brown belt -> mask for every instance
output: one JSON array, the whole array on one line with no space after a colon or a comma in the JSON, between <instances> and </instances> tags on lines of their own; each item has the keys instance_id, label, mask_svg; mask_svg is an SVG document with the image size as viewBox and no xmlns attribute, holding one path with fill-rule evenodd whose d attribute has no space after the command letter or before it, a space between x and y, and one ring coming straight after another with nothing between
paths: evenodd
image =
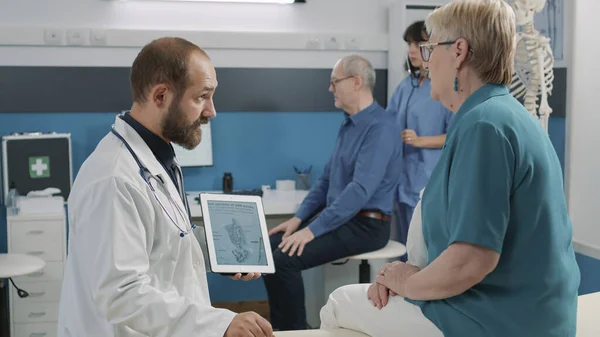
<instances>
[{"instance_id":1,"label":"brown belt","mask_svg":"<svg viewBox=\"0 0 600 337\"><path fill-rule=\"evenodd\" d=\"M374 211L361 211L356 215L375 219L376 219L387 222L391 222L391 217L380 212Z\"/></svg>"}]
</instances>

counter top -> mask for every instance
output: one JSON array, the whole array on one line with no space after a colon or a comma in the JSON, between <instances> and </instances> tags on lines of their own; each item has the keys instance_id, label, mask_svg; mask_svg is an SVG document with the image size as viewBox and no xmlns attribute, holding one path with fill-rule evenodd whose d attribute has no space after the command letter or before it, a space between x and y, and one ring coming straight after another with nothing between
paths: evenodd
<instances>
[{"instance_id":1,"label":"counter top","mask_svg":"<svg viewBox=\"0 0 600 337\"><path fill-rule=\"evenodd\" d=\"M264 193L262 198L264 211L266 216L273 215L292 215L297 211L309 191L303 190L293 190L289 191L273 190L269 190ZM186 192L192 217L197 218L202 217L202 213L201 206L196 199L200 193L223 193L219 191L191 191Z\"/></svg>"}]
</instances>

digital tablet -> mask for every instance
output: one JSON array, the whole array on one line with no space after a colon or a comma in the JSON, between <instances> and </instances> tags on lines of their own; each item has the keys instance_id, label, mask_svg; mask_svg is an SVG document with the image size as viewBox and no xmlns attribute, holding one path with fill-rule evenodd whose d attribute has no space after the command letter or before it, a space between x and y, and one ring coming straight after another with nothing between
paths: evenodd
<instances>
[{"instance_id":1,"label":"digital tablet","mask_svg":"<svg viewBox=\"0 0 600 337\"><path fill-rule=\"evenodd\" d=\"M228 274L258 272L264 274L271 274L275 272L273 257L261 197L257 196L201 193L200 198L203 219L211 271L217 273Z\"/></svg>"}]
</instances>

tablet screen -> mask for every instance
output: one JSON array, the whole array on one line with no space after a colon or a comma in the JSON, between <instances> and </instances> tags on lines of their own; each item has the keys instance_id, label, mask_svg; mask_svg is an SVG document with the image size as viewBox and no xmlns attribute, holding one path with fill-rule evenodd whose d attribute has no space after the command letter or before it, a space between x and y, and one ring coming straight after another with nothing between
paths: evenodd
<instances>
[{"instance_id":1,"label":"tablet screen","mask_svg":"<svg viewBox=\"0 0 600 337\"><path fill-rule=\"evenodd\" d=\"M207 203L210 219L217 263L220 265L243 265L266 266L267 262L257 204L253 202L212 200L208 200Z\"/></svg>"}]
</instances>

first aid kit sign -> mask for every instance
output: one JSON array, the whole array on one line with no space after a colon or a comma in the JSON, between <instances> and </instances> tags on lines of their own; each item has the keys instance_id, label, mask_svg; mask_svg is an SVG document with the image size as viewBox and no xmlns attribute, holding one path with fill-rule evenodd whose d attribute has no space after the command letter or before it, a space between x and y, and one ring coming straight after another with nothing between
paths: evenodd
<instances>
[{"instance_id":1,"label":"first aid kit sign","mask_svg":"<svg viewBox=\"0 0 600 337\"><path fill-rule=\"evenodd\" d=\"M50 177L50 158L47 156L40 157L29 157L29 173L31 178L46 178Z\"/></svg>"}]
</instances>

